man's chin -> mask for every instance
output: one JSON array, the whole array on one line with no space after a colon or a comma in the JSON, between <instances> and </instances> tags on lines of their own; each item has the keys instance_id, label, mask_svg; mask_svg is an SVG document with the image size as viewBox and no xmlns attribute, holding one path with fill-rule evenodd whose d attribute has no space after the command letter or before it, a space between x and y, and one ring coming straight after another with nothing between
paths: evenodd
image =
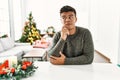
<instances>
[{"instance_id":1,"label":"man's chin","mask_svg":"<svg viewBox=\"0 0 120 80\"><path fill-rule=\"evenodd\" d=\"M71 25L72 24L65 24L66 28L69 28Z\"/></svg>"},{"instance_id":2,"label":"man's chin","mask_svg":"<svg viewBox=\"0 0 120 80\"><path fill-rule=\"evenodd\" d=\"M69 23L64 24L68 26L72 24Z\"/></svg>"}]
</instances>

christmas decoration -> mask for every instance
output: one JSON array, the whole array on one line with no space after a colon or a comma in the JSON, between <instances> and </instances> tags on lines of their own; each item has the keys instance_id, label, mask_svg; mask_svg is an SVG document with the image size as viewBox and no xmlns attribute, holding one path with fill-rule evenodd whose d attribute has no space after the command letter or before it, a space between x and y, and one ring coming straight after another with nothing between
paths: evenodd
<instances>
[{"instance_id":1,"label":"christmas decoration","mask_svg":"<svg viewBox=\"0 0 120 80\"><path fill-rule=\"evenodd\" d=\"M51 27L48 27L46 31L48 35L48 36L53 37L55 33L55 30L53 26L49 26Z\"/></svg>"},{"instance_id":2,"label":"christmas decoration","mask_svg":"<svg viewBox=\"0 0 120 80\"><path fill-rule=\"evenodd\" d=\"M40 40L41 39L40 32L41 31L36 28L36 24L33 19L32 13L30 13L29 16L28 21L25 22L25 24L21 38L18 40L21 42L30 42L32 45L35 40Z\"/></svg>"},{"instance_id":3,"label":"christmas decoration","mask_svg":"<svg viewBox=\"0 0 120 80\"><path fill-rule=\"evenodd\" d=\"M18 64L17 65L13 65L13 67L9 67L9 61L7 60L5 60L3 64L0 65L0 80L21 80L21 78L25 78L31 76L35 71L38 67L34 66L34 64L32 62L24 60L22 61L18 61Z\"/></svg>"},{"instance_id":4,"label":"christmas decoration","mask_svg":"<svg viewBox=\"0 0 120 80\"><path fill-rule=\"evenodd\" d=\"M9 35L5 34L1 36L0 37L0 38L4 38L9 37L7 36Z\"/></svg>"}]
</instances>

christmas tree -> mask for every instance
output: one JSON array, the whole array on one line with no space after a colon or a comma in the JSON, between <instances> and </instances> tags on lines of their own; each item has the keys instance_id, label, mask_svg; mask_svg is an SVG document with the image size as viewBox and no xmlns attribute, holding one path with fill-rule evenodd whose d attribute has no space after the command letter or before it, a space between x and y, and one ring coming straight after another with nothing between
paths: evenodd
<instances>
[{"instance_id":1,"label":"christmas tree","mask_svg":"<svg viewBox=\"0 0 120 80\"><path fill-rule=\"evenodd\" d=\"M41 36L40 35L40 29L39 31L36 27L36 24L33 19L32 12L30 12L29 16L28 21L25 22L25 24L21 38L18 40L21 42L30 42L31 46L35 40L40 40Z\"/></svg>"}]
</instances>

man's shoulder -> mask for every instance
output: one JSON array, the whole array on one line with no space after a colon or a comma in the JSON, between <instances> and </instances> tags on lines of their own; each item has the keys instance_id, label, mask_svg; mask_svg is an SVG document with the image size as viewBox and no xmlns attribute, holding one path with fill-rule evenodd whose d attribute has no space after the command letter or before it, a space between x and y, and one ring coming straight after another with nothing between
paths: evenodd
<instances>
[{"instance_id":1,"label":"man's shoulder","mask_svg":"<svg viewBox=\"0 0 120 80\"><path fill-rule=\"evenodd\" d=\"M62 35L60 33L62 32L58 31L58 32L56 32L54 36L59 37Z\"/></svg>"},{"instance_id":2,"label":"man's shoulder","mask_svg":"<svg viewBox=\"0 0 120 80\"><path fill-rule=\"evenodd\" d=\"M59 31L55 33L57 34L55 35L59 35L60 37L61 31Z\"/></svg>"},{"instance_id":3,"label":"man's shoulder","mask_svg":"<svg viewBox=\"0 0 120 80\"><path fill-rule=\"evenodd\" d=\"M89 29L81 27L76 27L78 28L78 32L77 30L78 34L85 35L86 34L87 35L91 35L91 33Z\"/></svg>"},{"instance_id":4,"label":"man's shoulder","mask_svg":"<svg viewBox=\"0 0 120 80\"><path fill-rule=\"evenodd\" d=\"M90 31L86 28L77 26L76 26L77 30L80 32Z\"/></svg>"}]
</instances>

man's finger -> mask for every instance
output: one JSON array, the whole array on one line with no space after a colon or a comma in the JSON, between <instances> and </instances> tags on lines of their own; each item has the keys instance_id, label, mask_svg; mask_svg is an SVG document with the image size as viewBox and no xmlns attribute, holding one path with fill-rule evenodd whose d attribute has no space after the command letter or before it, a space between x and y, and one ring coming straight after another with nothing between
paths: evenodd
<instances>
[{"instance_id":1,"label":"man's finger","mask_svg":"<svg viewBox=\"0 0 120 80\"><path fill-rule=\"evenodd\" d=\"M55 63L55 59L51 58L50 57L50 61L53 65Z\"/></svg>"},{"instance_id":2,"label":"man's finger","mask_svg":"<svg viewBox=\"0 0 120 80\"><path fill-rule=\"evenodd\" d=\"M59 52L61 56L65 56L64 55L61 51Z\"/></svg>"},{"instance_id":3,"label":"man's finger","mask_svg":"<svg viewBox=\"0 0 120 80\"><path fill-rule=\"evenodd\" d=\"M51 56L50 57L50 58L55 59L57 59L59 57Z\"/></svg>"},{"instance_id":4,"label":"man's finger","mask_svg":"<svg viewBox=\"0 0 120 80\"><path fill-rule=\"evenodd\" d=\"M61 51L59 52L61 56L62 55L63 55Z\"/></svg>"}]
</instances>

